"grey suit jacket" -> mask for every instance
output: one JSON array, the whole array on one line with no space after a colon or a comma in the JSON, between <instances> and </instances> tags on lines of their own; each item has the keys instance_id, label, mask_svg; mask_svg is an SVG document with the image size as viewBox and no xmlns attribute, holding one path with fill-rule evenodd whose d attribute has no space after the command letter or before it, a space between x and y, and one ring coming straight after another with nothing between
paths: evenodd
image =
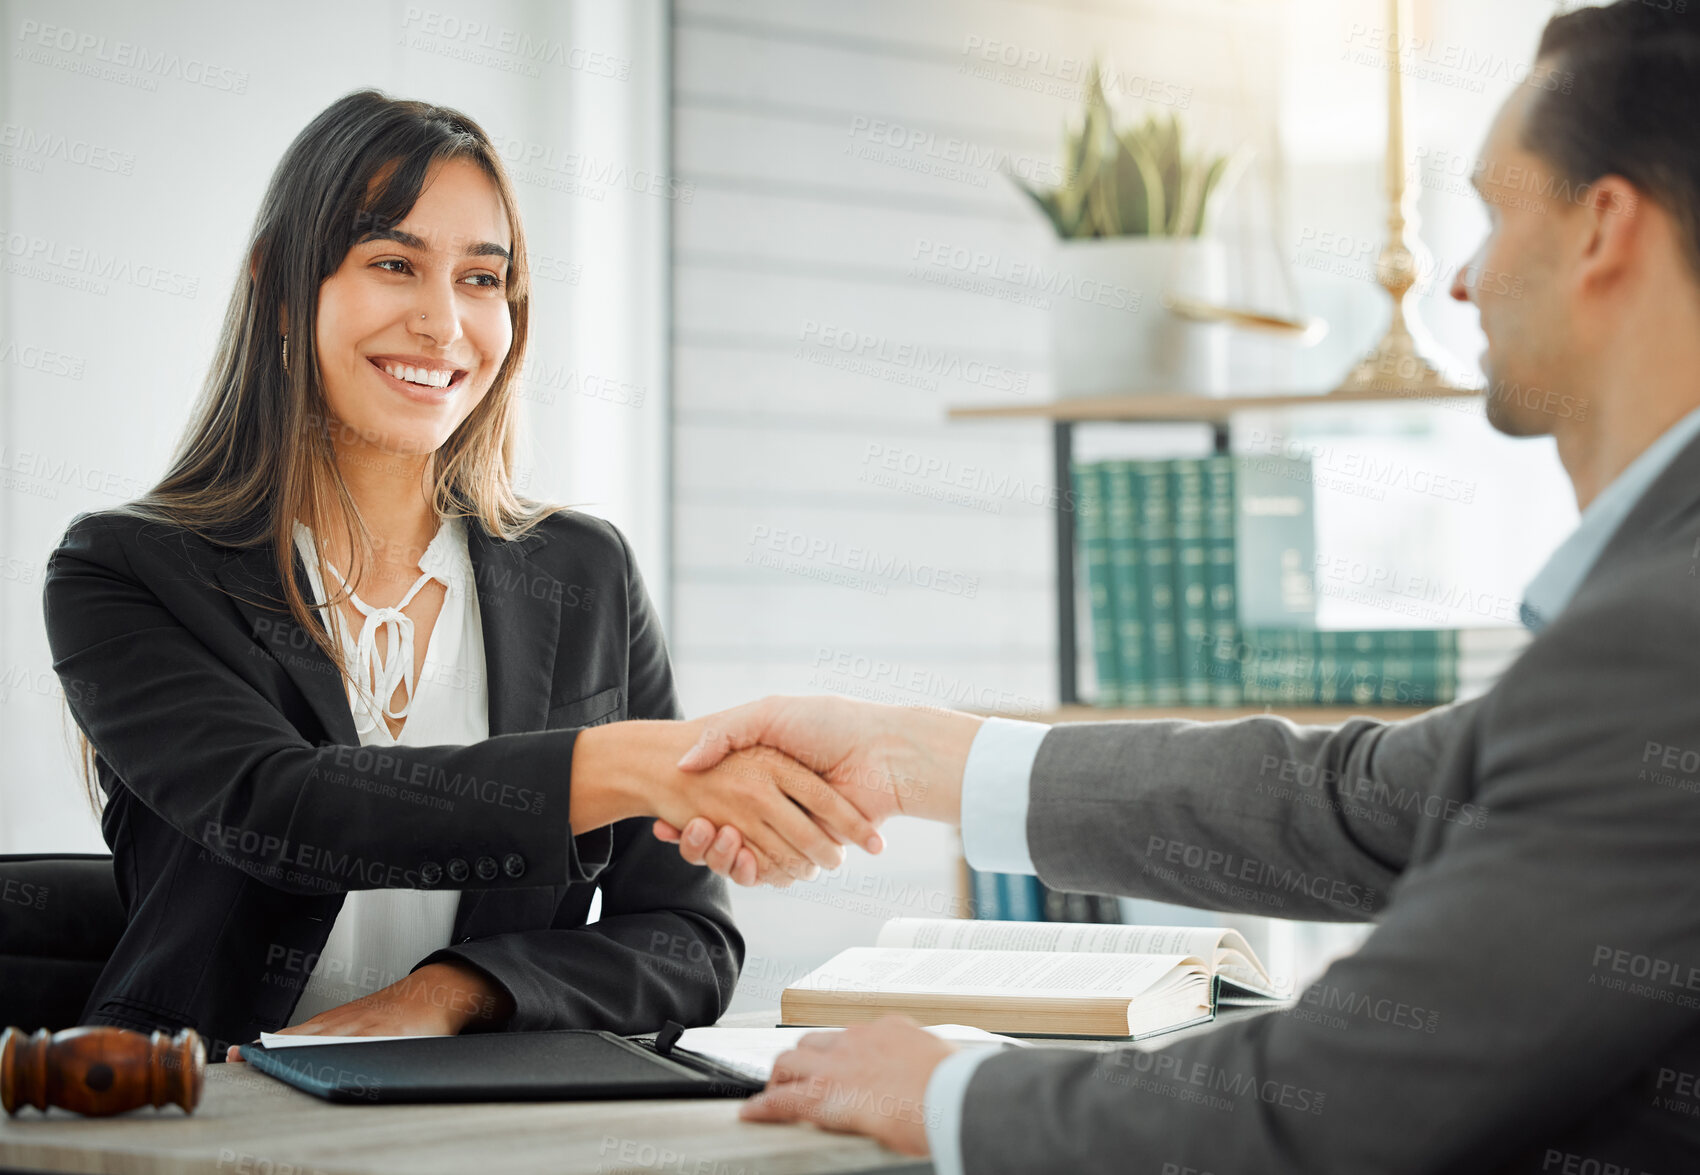
<instances>
[{"instance_id":1,"label":"grey suit jacket","mask_svg":"<svg viewBox=\"0 0 1700 1175\"><path fill-rule=\"evenodd\" d=\"M967 1090L961 1146L968 1174L1051 1171L1210 1175L1544 1172L1579 1175L1700 1173L1700 442L1695 442L1649 487L1568 604L1487 695L1395 724L1356 718L1336 728L1302 727L1272 716L1205 724L1177 721L1064 724L1047 734L1034 764L1027 832L1038 876L1050 886L1297 919L1377 922L1361 950L1333 964L1291 1009L1253 1017L1150 1051L1011 1050L979 1065Z\"/></svg>"}]
</instances>

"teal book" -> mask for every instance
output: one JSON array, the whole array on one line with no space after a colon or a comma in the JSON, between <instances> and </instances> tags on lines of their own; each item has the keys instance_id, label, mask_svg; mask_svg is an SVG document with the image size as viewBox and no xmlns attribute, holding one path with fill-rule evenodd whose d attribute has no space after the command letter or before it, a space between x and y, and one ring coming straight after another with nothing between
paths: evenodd
<instances>
[{"instance_id":1,"label":"teal book","mask_svg":"<svg viewBox=\"0 0 1700 1175\"><path fill-rule=\"evenodd\" d=\"M1003 915L997 874L974 869L970 867L971 884L975 918L985 920L1001 920Z\"/></svg>"},{"instance_id":2,"label":"teal book","mask_svg":"<svg viewBox=\"0 0 1700 1175\"><path fill-rule=\"evenodd\" d=\"M1315 659L1315 678L1313 700L1319 704L1333 704L1348 700L1351 687L1351 657L1349 652L1342 653L1339 631L1319 631L1313 634L1313 644Z\"/></svg>"},{"instance_id":3,"label":"teal book","mask_svg":"<svg viewBox=\"0 0 1700 1175\"><path fill-rule=\"evenodd\" d=\"M1018 921L1044 921L1043 894L1041 884L1036 876L1023 874L999 874L1000 896L1003 902L1003 919Z\"/></svg>"},{"instance_id":4,"label":"teal book","mask_svg":"<svg viewBox=\"0 0 1700 1175\"><path fill-rule=\"evenodd\" d=\"M1148 704L1163 706L1180 705L1182 695L1176 579L1168 462L1143 459L1132 464L1141 495L1139 514L1139 545L1146 587L1141 604L1145 631L1144 652Z\"/></svg>"},{"instance_id":5,"label":"teal book","mask_svg":"<svg viewBox=\"0 0 1700 1175\"><path fill-rule=\"evenodd\" d=\"M1313 704L1316 699L1316 646L1314 630L1293 629L1284 631L1281 642L1281 668L1277 702L1287 705Z\"/></svg>"},{"instance_id":6,"label":"teal book","mask_svg":"<svg viewBox=\"0 0 1700 1175\"><path fill-rule=\"evenodd\" d=\"M1259 455L1235 456L1236 593L1239 621L1244 629L1315 628L1316 595L1315 578L1316 549L1312 473L1310 459Z\"/></svg>"},{"instance_id":7,"label":"teal book","mask_svg":"<svg viewBox=\"0 0 1700 1175\"><path fill-rule=\"evenodd\" d=\"M1104 473L1102 466L1076 463L1073 468L1076 510L1076 539L1088 594L1093 655L1098 680L1094 700L1099 706L1117 705L1121 701L1120 660L1117 648L1117 625L1113 606L1109 538L1105 508Z\"/></svg>"},{"instance_id":8,"label":"teal book","mask_svg":"<svg viewBox=\"0 0 1700 1175\"><path fill-rule=\"evenodd\" d=\"M1440 705L1455 700L1458 688L1458 634L1456 630L1367 630L1359 631L1321 631L1311 634L1315 651L1316 701L1323 704L1401 707Z\"/></svg>"},{"instance_id":9,"label":"teal book","mask_svg":"<svg viewBox=\"0 0 1700 1175\"><path fill-rule=\"evenodd\" d=\"M1210 702L1217 706L1238 706L1241 702L1238 613L1236 595L1236 567L1234 462L1231 456L1217 455L1204 462L1206 543L1208 556Z\"/></svg>"},{"instance_id":10,"label":"teal book","mask_svg":"<svg viewBox=\"0 0 1700 1175\"><path fill-rule=\"evenodd\" d=\"M1111 581L1111 605L1115 621L1115 642L1119 665L1120 703L1127 706L1143 706L1150 700L1146 676L1147 631L1143 601L1148 590L1140 536L1141 480L1135 476L1133 461L1121 460L1103 464L1103 491Z\"/></svg>"},{"instance_id":11,"label":"teal book","mask_svg":"<svg viewBox=\"0 0 1700 1175\"><path fill-rule=\"evenodd\" d=\"M1248 629L1245 633L1246 660L1243 666L1245 699L1248 703L1293 707L1313 704L1317 700L1318 678L1315 633L1308 630L1283 628L1279 629Z\"/></svg>"},{"instance_id":12,"label":"teal book","mask_svg":"<svg viewBox=\"0 0 1700 1175\"><path fill-rule=\"evenodd\" d=\"M1188 706L1210 705L1210 648L1209 551L1206 532L1206 485L1203 459L1171 460L1169 478L1181 699Z\"/></svg>"}]
</instances>

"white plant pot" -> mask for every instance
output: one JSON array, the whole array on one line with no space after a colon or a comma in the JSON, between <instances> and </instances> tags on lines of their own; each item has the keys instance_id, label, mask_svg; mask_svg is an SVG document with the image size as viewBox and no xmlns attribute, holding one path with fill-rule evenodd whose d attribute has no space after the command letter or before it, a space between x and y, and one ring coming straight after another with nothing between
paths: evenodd
<instances>
[{"instance_id":1,"label":"white plant pot","mask_svg":"<svg viewBox=\"0 0 1700 1175\"><path fill-rule=\"evenodd\" d=\"M1221 242L1207 239L1126 238L1059 241L1055 252L1058 276L1051 308L1051 352L1055 394L1059 397L1117 394L1219 394L1227 390L1227 328L1184 320L1165 308L1163 295L1171 293L1219 303L1226 297L1226 250Z\"/></svg>"}]
</instances>

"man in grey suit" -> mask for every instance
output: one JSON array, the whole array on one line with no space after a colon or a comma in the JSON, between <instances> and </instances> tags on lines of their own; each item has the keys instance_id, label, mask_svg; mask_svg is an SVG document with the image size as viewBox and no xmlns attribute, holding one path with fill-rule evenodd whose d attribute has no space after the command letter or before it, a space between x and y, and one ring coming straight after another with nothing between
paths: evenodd
<instances>
[{"instance_id":1,"label":"man in grey suit","mask_svg":"<svg viewBox=\"0 0 1700 1175\"><path fill-rule=\"evenodd\" d=\"M1049 886L1292 918L1377 922L1359 951L1334 963L1294 1008L1231 1022L1153 1050L956 1052L901 1018L806 1038L743 1113L758 1120L810 1119L932 1157L939 1172L1148 1172L1152 1175L1516 1171L1592 1175L1700 1172L1700 132L1700 25L1677 0L1626 0L1553 19L1533 71L1499 114L1475 177L1493 225L1452 292L1478 306L1488 340L1489 420L1510 435L1553 435L1583 511L1581 524L1528 589L1523 617L1537 636L1489 694L1395 724L1355 718L1336 728L1301 727L1279 718L1040 725L823 698L771 699L725 713L682 765L704 767L730 748L766 742L836 781L873 820L898 813L961 823L968 861L980 870L1035 872ZM734 829L684 828L684 856L747 883L751 878Z\"/></svg>"}]
</instances>

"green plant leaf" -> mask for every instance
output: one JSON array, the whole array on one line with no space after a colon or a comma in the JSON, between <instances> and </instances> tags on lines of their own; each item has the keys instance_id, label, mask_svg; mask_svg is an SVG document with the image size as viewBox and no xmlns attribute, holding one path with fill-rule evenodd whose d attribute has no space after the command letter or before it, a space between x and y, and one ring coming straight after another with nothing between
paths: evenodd
<instances>
[{"instance_id":1,"label":"green plant leaf","mask_svg":"<svg viewBox=\"0 0 1700 1175\"><path fill-rule=\"evenodd\" d=\"M1212 194L1234 170L1232 156L1206 155L1188 159L1184 152L1184 128L1174 112L1161 119L1151 115L1135 126L1119 128L1103 91L1099 64L1094 60L1088 78L1085 104L1076 124L1065 132L1063 146L1064 181L1052 190L1041 189L1016 179L1063 239L1136 235L1201 235L1206 212Z\"/></svg>"},{"instance_id":2,"label":"green plant leaf","mask_svg":"<svg viewBox=\"0 0 1700 1175\"><path fill-rule=\"evenodd\" d=\"M1117 231L1112 235L1149 235L1151 228L1151 201L1147 177L1136 156L1124 140L1118 138L1113 168L1117 211Z\"/></svg>"},{"instance_id":3,"label":"green plant leaf","mask_svg":"<svg viewBox=\"0 0 1700 1175\"><path fill-rule=\"evenodd\" d=\"M1067 239L1072 235L1075 218L1068 217L1059 205L1058 193L1054 191L1041 191L1018 177L1012 176L1013 181L1028 196L1047 218L1060 238Z\"/></svg>"}]
</instances>

